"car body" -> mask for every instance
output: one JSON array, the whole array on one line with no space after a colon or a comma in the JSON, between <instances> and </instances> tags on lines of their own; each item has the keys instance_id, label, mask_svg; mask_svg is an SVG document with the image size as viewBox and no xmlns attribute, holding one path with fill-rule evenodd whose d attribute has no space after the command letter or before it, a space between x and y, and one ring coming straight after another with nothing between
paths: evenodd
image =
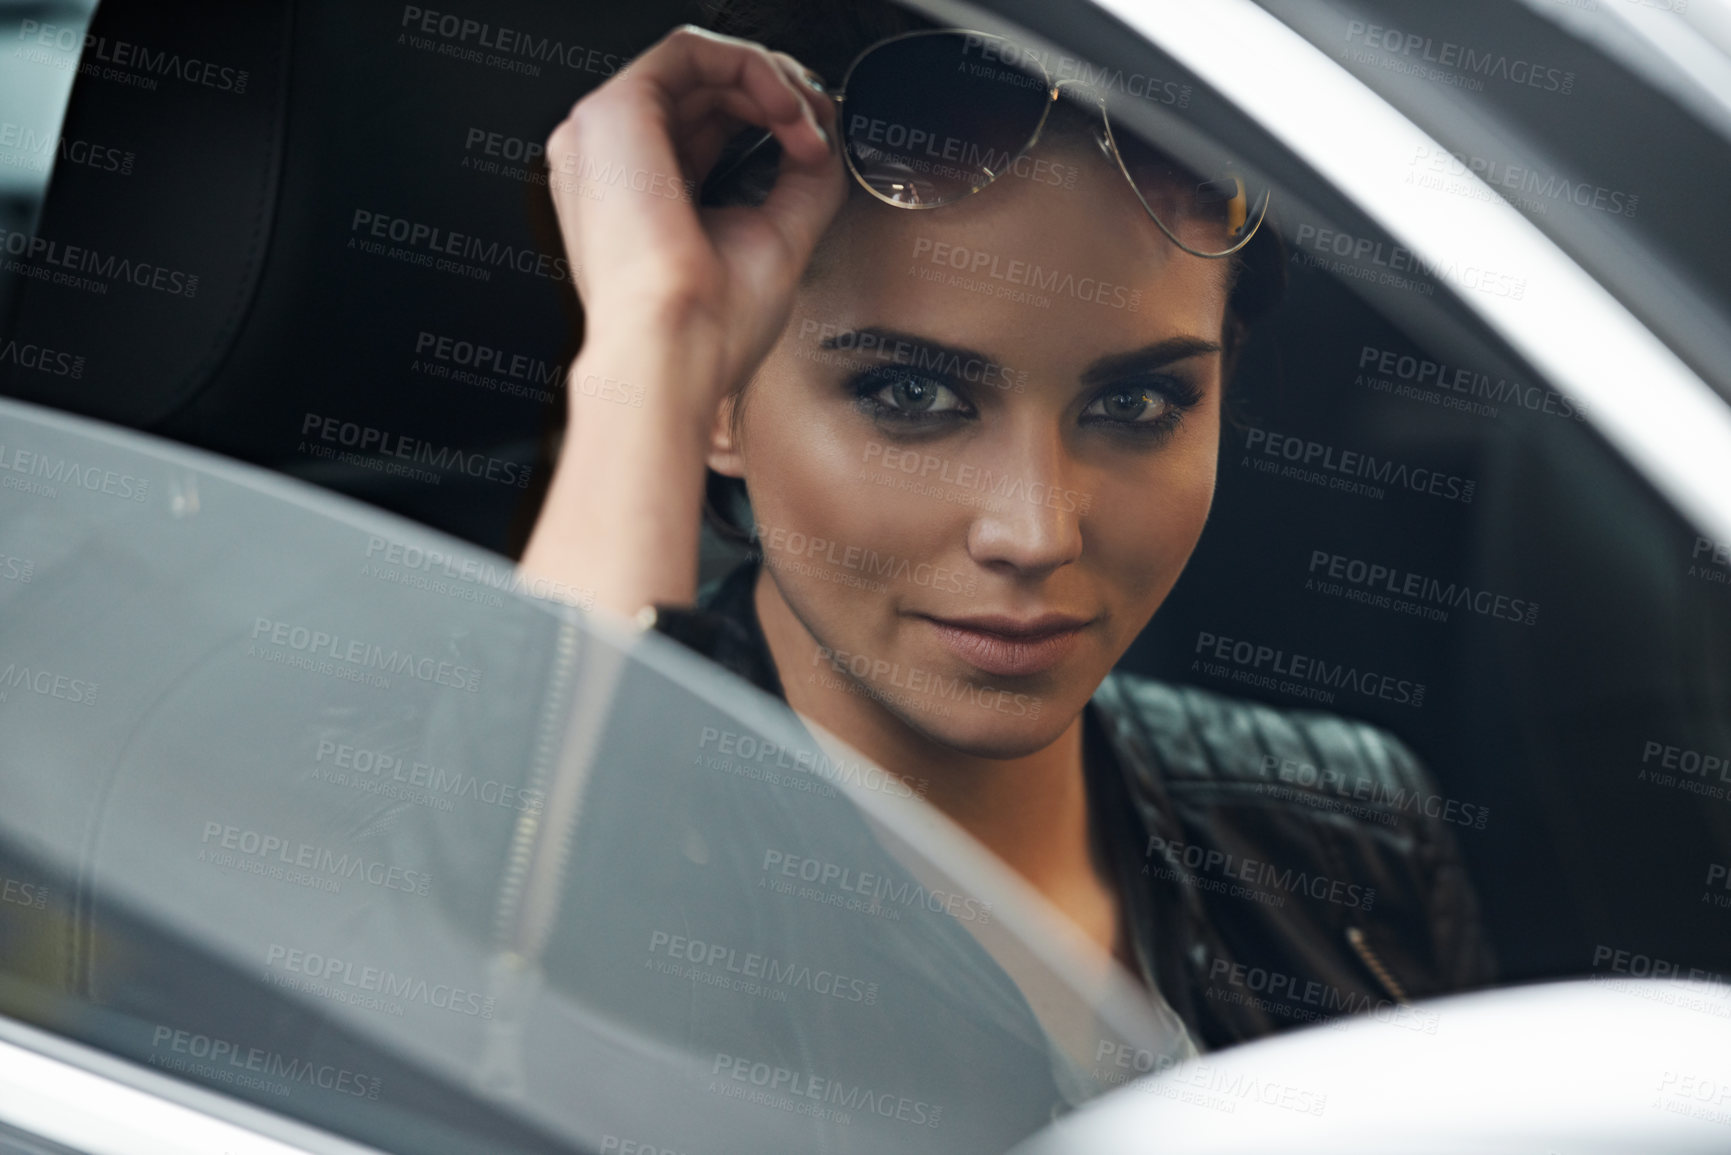
<instances>
[{"instance_id":1,"label":"car body","mask_svg":"<svg viewBox=\"0 0 1731 1155\"><path fill-rule=\"evenodd\" d=\"M79 80L53 145L52 183L10 203L0 435L0 870L4 870L0 1150L557 1151L1008 1150L1052 1118L1026 1091L1047 1073L1017 997L1061 1007L1099 1038L1081 1110L1030 1150L1414 1149L1711 1150L1727 1124L1731 892L1731 236L1705 207L1731 159L1730 14L1717 2L1457 4L1288 1L918 4L934 18L1039 44L1100 80L1131 130L1225 141L1273 183L1291 284L1240 369L1244 415L1224 431L1216 512L1184 578L1124 665L1293 708L1317 701L1399 733L1437 776L1437 796L1389 803L1333 782L1330 806L1417 806L1454 824L1502 966L1502 989L1368 1014L1208 1056L1075 941L1057 914L894 777L667 641L585 607L583 593L526 581L508 559L544 470L551 387L574 342L534 151L557 115L677 19L675 9L570 13L525 2L486 21L410 6L267 3L227 12L111 3L16 20L21 85ZM1375 690L1283 686L1263 650L1385 672ZM477 277L417 251L442 229L519 255ZM1250 969L1241 984L1297 1027L1342 1009ZM1396 1122L1445 1114L1452 1094L1478 1108L1463 1133ZM556 59L500 37L506 24L559 34ZM92 252L151 268L122 284ZM1267 794L1316 785L1276 764ZM135 154L136 168L86 163L101 147ZM1522 1064L1581 1078L1513 1083ZM709 541L706 575L736 557Z\"/></svg>"}]
</instances>

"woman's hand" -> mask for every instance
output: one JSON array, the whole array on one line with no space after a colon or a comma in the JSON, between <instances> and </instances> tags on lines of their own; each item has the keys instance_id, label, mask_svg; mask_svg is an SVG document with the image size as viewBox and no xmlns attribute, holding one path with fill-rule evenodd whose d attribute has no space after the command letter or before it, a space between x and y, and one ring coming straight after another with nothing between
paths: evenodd
<instances>
[{"instance_id":1,"label":"woman's hand","mask_svg":"<svg viewBox=\"0 0 1731 1155\"><path fill-rule=\"evenodd\" d=\"M845 186L835 141L835 106L797 61L756 44L687 26L675 30L578 103L547 141L550 184L566 249L585 310L586 350L635 365L639 360L627 346L650 342L679 342L687 364L711 364L714 372L678 382L682 395L655 398L709 422L721 397L754 371L788 321L795 286L817 241L842 201ZM772 131L784 152L774 189L762 205L699 209L689 191L701 184L728 140L747 125Z\"/></svg>"},{"instance_id":2,"label":"woman's hand","mask_svg":"<svg viewBox=\"0 0 1731 1155\"><path fill-rule=\"evenodd\" d=\"M797 283L845 192L832 101L811 84L799 62L751 43L686 27L673 32L575 106L548 141L549 184L585 314L585 343L567 378L568 430L551 486L520 564L526 572L551 580L564 596L629 615L650 603L689 603L694 595L707 448L721 399L753 373L787 324ZM784 151L775 186L761 205L700 209L687 191L701 183L728 140L747 124L772 131Z\"/></svg>"}]
</instances>

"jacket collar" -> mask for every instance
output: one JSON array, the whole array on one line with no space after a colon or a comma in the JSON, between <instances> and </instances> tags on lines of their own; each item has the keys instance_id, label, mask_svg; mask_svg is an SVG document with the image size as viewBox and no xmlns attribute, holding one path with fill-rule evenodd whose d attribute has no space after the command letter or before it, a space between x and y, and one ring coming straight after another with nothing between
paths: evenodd
<instances>
[{"instance_id":1,"label":"jacket collar","mask_svg":"<svg viewBox=\"0 0 1731 1155\"><path fill-rule=\"evenodd\" d=\"M1197 962L1194 956L1208 925L1194 881L1182 868L1171 878L1149 872L1156 860L1148 854L1150 835L1182 840L1166 793L1155 738L1137 709L1124 674L1109 673L1084 708L1084 759L1092 831L1111 866L1121 896L1124 921L1142 978L1164 994L1200 1041L1191 976ZM708 643L715 658L785 702L785 695L757 615L754 597L760 559L753 556L699 591L698 606L722 618L719 629Z\"/></svg>"}]
</instances>

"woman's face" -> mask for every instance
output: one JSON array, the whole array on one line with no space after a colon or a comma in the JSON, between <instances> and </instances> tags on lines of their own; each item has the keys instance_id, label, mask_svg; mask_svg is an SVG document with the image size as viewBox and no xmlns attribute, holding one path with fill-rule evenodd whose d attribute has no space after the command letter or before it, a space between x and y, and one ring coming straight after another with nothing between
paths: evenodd
<instances>
[{"instance_id":1,"label":"woman's face","mask_svg":"<svg viewBox=\"0 0 1731 1155\"><path fill-rule=\"evenodd\" d=\"M1017 757L1043 748L1064 731L1170 591L1195 546L1210 508L1216 472L1227 261L1196 258L1174 247L1151 222L1114 166L1085 139L1048 140L983 192L938 210L902 211L854 194L832 228L784 333L747 392L736 444L727 449L724 414L711 467L745 479L775 592L809 640L801 660L779 672L793 704L811 703L819 690L851 696L844 711L880 710L942 745L988 757Z\"/></svg>"}]
</instances>

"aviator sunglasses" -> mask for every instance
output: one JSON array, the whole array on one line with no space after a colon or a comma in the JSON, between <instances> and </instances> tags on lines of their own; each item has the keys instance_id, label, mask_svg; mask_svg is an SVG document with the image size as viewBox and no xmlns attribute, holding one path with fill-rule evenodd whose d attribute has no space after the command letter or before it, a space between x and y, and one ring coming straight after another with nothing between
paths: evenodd
<instances>
[{"instance_id":1,"label":"aviator sunglasses","mask_svg":"<svg viewBox=\"0 0 1731 1155\"><path fill-rule=\"evenodd\" d=\"M856 181L880 201L903 209L928 209L948 205L980 191L1006 173L1014 171L1038 141L1052 109L1067 86L1072 99L1091 97L1101 117L1095 140L1116 165L1155 224L1176 246L1198 257L1218 258L1237 252L1252 238L1266 214L1271 191L1251 181L1228 160L1209 165L1200 173L1131 135L1115 134L1104 94L1078 78L1055 79L1039 56L1000 36L950 29L907 32L869 45L850 63L839 89L830 93L837 106L843 158ZM772 137L767 133L708 184L720 184Z\"/></svg>"}]
</instances>

